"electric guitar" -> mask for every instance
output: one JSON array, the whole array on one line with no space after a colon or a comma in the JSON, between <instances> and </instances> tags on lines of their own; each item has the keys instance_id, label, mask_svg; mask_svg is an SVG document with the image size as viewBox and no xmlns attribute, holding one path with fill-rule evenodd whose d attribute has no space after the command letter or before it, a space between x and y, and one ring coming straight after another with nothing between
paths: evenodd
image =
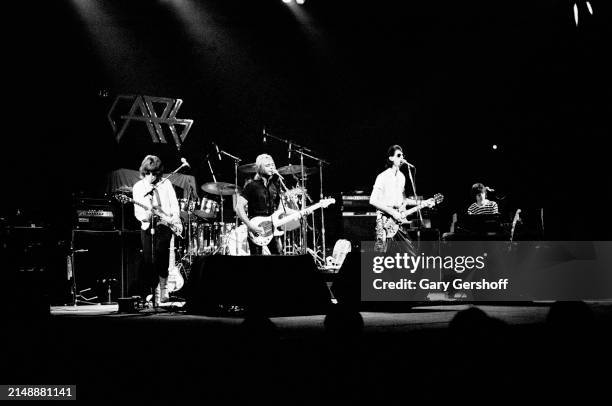
<instances>
[{"instance_id":1,"label":"electric guitar","mask_svg":"<svg viewBox=\"0 0 612 406\"><path fill-rule=\"evenodd\" d=\"M520 217L521 209L517 209L514 216L512 223L510 237L509 241L512 242L513 242L516 224L520 221L521 221Z\"/></svg>"},{"instance_id":2,"label":"electric guitar","mask_svg":"<svg viewBox=\"0 0 612 406\"><path fill-rule=\"evenodd\" d=\"M397 221L394 217L382 212L383 226L386 232L386 238L392 238L397 232L401 225L408 223L407 217L425 207L429 207L430 208L440 203L444 200L444 196L438 193L431 198L423 201L418 205L406 210L406 206L407 202L404 202L398 209L401 215L401 220Z\"/></svg>"},{"instance_id":3,"label":"electric guitar","mask_svg":"<svg viewBox=\"0 0 612 406\"><path fill-rule=\"evenodd\" d=\"M288 210L278 210L270 216L260 216L252 218L250 221L255 227L260 227L264 230L264 234L257 234L249 230L249 239L258 246L267 246L274 236L281 236L287 231L294 230L300 226L300 218L311 213L320 208L325 208L335 203L335 199L331 198L326 198L311 206L299 211L287 209Z\"/></svg>"},{"instance_id":4,"label":"electric guitar","mask_svg":"<svg viewBox=\"0 0 612 406\"><path fill-rule=\"evenodd\" d=\"M184 279L181 274L179 268L176 264L175 256L174 237L173 235L170 242L169 265L169 271L166 285L168 293L174 292L179 290L183 287L184 283Z\"/></svg>"},{"instance_id":5,"label":"electric guitar","mask_svg":"<svg viewBox=\"0 0 612 406\"><path fill-rule=\"evenodd\" d=\"M122 194L118 194L113 197L123 204L130 203L130 202L150 212L160 219L156 223L161 224L169 228L177 237L182 238L181 233L182 235L183 227L180 218L174 219L169 215L164 212L160 207L156 206L150 207ZM144 228L144 222L143 225Z\"/></svg>"}]
</instances>

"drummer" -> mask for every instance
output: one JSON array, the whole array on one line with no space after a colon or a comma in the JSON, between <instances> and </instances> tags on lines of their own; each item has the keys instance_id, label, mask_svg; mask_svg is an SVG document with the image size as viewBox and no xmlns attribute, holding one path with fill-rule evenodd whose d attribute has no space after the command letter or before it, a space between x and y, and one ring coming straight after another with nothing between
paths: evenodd
<instances>
[{"instance_id":1,"label":"drummer","mask_svg":"<svg viewBox=\"0 0 612 406\"><path fill-rule=\"evenodd\" d=\"M279 208L280 202L280 192L281 188L274 161L270 155L266 154L262 154L257 157L255 164L256 170L256 174L252 181L247 184L244 188L242 194L238 196L238 201L236 207L236 211L239 217L253 233L261 234L265 231L260 227L256 227L248 220L257 216L270 216ZM268 245L271 254L281 254L282 250L281 238L274 237ZM263 248L255 244L249 239L248 242L251 255L262 255ZM248 216L246 210L248 204Z\"/></svg>"}]
</instances>

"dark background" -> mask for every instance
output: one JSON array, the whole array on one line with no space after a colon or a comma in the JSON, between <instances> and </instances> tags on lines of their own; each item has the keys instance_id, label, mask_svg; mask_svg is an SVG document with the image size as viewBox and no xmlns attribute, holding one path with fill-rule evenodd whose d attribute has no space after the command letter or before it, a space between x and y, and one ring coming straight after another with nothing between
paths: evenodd
<instances>
[{"instance_id":1,"label":"dark background","mask_svg":"<svg viewBox=\"0 0 612 406\"><path fill-rule=\"evenodd\" d=\"M151 0L113 1L56 0L27 3L6 11L14 23L5 40L5 101L10 107L4 122L2 169L5 176L4 213L24 208L52 223L69 223L71 194L80 191L93 196L103 188L106 173L119 167L137 169L145 154L158 153L171 171L186 157L199 184L212 180L204 160L213 140L248 163L264 150L273 154L279 167L287 163L286 147L272 140L263 146L261 129L311 148L333 164L325 172L325 194L361 189L369 192L390 144L403 144L408 161L416 165L418 193L427 196L440 191L447 197L439 214L450 222L450 214L468 206L470 186L477 180L495 188L509 217L516 208L545 210L546 239L610 239L609 157L604 141L610 133L611 92L609 50L611 8L608 2L593 0L594 16L580 3L580 27L574 25L571 2L558 0L397 2L308 0L304 6L288 6L279 0L241 1ZM112 102L119 93L182 98L184 103L176 117L196 120L180 153L174 144L153 144L143 123L132 123L122 142L116 143L106 116ZM233 182L232 162L213 160L218 180ZM313 183L310 189L316 197L318 185Z\"/></svg>"}]
</instances>

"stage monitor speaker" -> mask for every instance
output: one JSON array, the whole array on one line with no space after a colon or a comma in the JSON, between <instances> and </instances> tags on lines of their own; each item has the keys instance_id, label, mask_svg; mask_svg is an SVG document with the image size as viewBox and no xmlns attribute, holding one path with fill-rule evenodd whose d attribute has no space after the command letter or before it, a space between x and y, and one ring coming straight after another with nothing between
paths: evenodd
<instances>
[{"instance_id":1,"label":"stage monitor speaker","mask_svg":"<svg viewBox=\"0 0 612 406\"><path fill-rule=\"evenodd\" d=\"M188 312L194 314L217 315L220 307L224 305L235 305L245 307L247 311L271 316L292 315L325 314L331 302L331 297L323 276L317 269L312 257L308 255L294 256L225 256L216 255L196 258L186 288L187 301L186 306Z\"/></svg>"},{"instance_id":2,"label":"stage monitor speaker","mask_svg":"<svg viewBox=\"0 0 612 406\"><path fill-rule=\"evenodd\" d=\"M332 285L331 290L339 305L352 309L362 311L404 312L409 310L418 303L426 301L426 294L420 291L407 295L405 301L383 301L361 302L361 285L362 281L361 274L361 253L353 251L348 254L341 267L335 280Z\"/></svg>"}]
</instances>

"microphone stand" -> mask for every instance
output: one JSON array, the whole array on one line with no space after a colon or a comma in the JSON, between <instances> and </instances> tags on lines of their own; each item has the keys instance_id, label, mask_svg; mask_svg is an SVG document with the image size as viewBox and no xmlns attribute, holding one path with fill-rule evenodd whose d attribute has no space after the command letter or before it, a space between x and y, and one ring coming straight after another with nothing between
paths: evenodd
<instances>
[{"instance_id":1,"label":"microphone stand","mask_svg":"<svg viewBox=\"0 0 612 406\"><path fill-rule=\"evenodd\" d=\"M190 204L192 196L192 190L190 185L188 185L189 188L187 202L187 242L188 258L188 262L191 267L192 264L192 228ZM196 203L198 202L194 202L194 208Z\"/></svg>"},{"instance_id":2,"label":"microphone stand","mask_svg":"<svg viewBox=\"0 0 612 406\"><path fill-rule=\"evenodd\" d=\"M213 179L213 181L216 185L217 181L217 180L209 158L209 154L207 154L206 157L207 163ZM223 205L223 197L224 196L220 195L221 207L221 221L223 225L224 208ZM216 251L216 248L213 248L213 251ZM209 242L212 244L212 241ZM210 238L212 239L212 235Z\"/></svg>"},{"instance_id":3,"label":"microphone stand","mask_svg":"<svg viewBox=\"0 0 612 406\"><path fill-rule=\"evenodd\" d=\"M417 252L420 248L421 227L423 227L424 223L421 210L420 202L418 199L418 195L416 189L415 181L411 170L410 165L407 164L408 171L409 177L413 191L414 195L414 200L417 201L417 212L419 216L420 225L417 229L417 241L418 243ZM416 174L416 166L415 168L415 176Z\"/></svg>"},{"instance_id":4,"label":"microphone stand","mask_svg":"<svg viewBox=\"0 0 612 406\"><path fill-rule=\"evenodd\" d=\"M235 205L237 205L238 199L238 164L243 160L233 155L221 149L220 148L219 153L225 155L233 160L234 162L235 187L234 198ZM239 255L238 232L238 217L236 208L234 206L234 219L235 227L234 231L236 244L235 242L236 257ZM221 194L221 202L222 214L223 212L223 194Z\"/></svg>"}]
</instances>

